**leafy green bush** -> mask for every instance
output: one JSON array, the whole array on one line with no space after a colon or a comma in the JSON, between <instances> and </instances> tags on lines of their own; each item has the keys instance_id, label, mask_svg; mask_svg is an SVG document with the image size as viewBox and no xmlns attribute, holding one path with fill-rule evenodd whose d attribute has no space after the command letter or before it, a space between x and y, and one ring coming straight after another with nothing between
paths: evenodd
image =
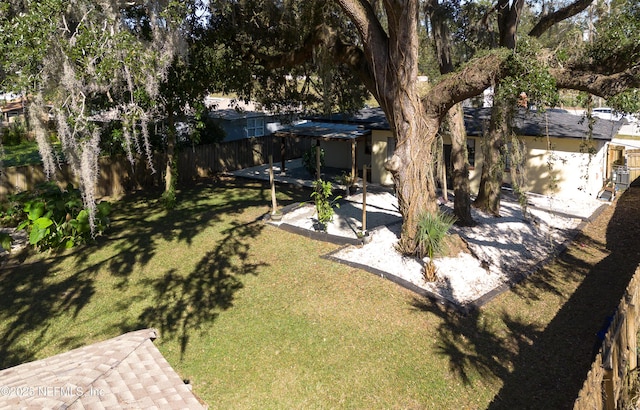
<instances>
[{"instance_id":1,"label":"leafy green bush","mask_svg":"<svg viewBox=\"0 0 640 410\"><path fill-rule=\"evenodd\" d=\"M29 234L29 244L40 250L49 249L71 248L76 245L88 243L94 238L90 228L89 213L83 206L80 191L69 186L66 191L61 191L54 183L47 183L38 186L35 190L21 193L11 196L5 210L1 216L3 220L17 222L17 229L26 229ZM96 205L95 228L95 235L103 233L109 224L110 203L106 202L101 202Z\"/></svg>"},{"instance_id":2,"label":"leafy green bush","mask_svg":"<svg viewBox=\"0 0 640 410\"><path fill-rule=\"evenodd\" d=\"M22 121L17 121L12 123L7 127L3 129L1 134L2 140L2 144L6 146L10 146L19 145L23 141L27 140L27 129L25 125Z\"/></svg>"},{"instance_id":3,"label":"leafy green bush","mask_svg":"<svg viewBox=\"0 0 640 410\"><path fill-rule=\"evenodd\" d=\"M308 171L310 175L317 177L316 172L316 147L314 146L308 150L303 153L302 162L304 168ZM320 148L320 164L322 168L324 165L324 150Z\"/></svg>"},{"instance_id":4,"label":"leafy green bush","mask_svg":"<svg viewBox=\"0 0 640 410\"><path fill-rule=\"evenodd\" d=\"M315 200L316 209L318 216L318 221L322 230L326 230L326 225L332 221L334 213L334 207L339 208L339 203L337 202L342 196L337 196L332 199L330 199L332 195L332 185L330 181L325 181L318 179L313 182L314 192L311 193L311 198Z\"/></svg>"},{"instance_id":5,"label":"leafy green bush","mask_svg":"<svg viewBox=\"0 0 640 410\"><path fill-rule=\"evenodd\" d=\"M445 238L448 231L455 222L457 218L451 214L440 212L432 213L426 212L419 216L418 225L418 231L416 237L416 255L421 258L427 256L429 260L425 263L423 274L426 281L434 281L436 278L436 267L433 261L433 256L444 252L445 248Z\"/></svg>"},{"instance_id":6,"label":"leafy green bush","mask_svg":"<svg viewBox=\"0 0 640 410\"><path fill-rule=\"evenodd\" d=\"M426 212L419 216L418 225L418 230L416 240L416 255L421 258L428 257L432 259L434 255L441 254L445 249L445 244L444 240L448 231L456 221L456 217L452 214L441 212L430 213Z\"/></svg>"},{"instance_id":7,"label":"leafy green bush","mask_svg":"<svg viewBox=\"0 0 640 410\"><path fill-rule=\"evenodd\" d=\"M9 251L11 250L11 245L13 241L11 235L3 232L0 232L0 250L4 250Z\"/></svg>"}]
</instances>

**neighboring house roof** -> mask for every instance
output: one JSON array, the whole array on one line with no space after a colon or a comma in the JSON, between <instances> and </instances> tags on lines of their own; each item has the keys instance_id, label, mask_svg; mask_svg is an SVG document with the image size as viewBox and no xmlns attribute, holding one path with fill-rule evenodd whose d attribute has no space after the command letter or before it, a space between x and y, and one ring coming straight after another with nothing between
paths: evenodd
<instances>
[{"instance_id":1,"label":"neighboring house roof","mask_svg":"<svg viewBox=\"0 0 640 410\"><path fill-rule=\"evenodd\" d=\"M303 118L316 122L345 123L367 125L368 128L376 129L379 127L383 129L390 129L384 112L381 108L377 107L378 108L365 108L354 114L349 114L339 113L327 115L317 115L305 117Z\"/></svg>"},{"instance_id":2,"label":"neighboring house roof","mask_svg":"<svg viewBox=\"0 0 640 410\"><path fill-rule=\"evenodd\" d=\"M238 110L231 108L227 108L225 109L219 109L211 111L210 115L214 118L231 121L242 119L250 118L265 117L271 116L272 115L261 111L248 111Z\"/></svg>"},{"instance_id":3,"label":"neighboring house roof","mask_svg":"<svg viewBox=\"0 0 640 410\"><path fill-rule=\"evenodd\" d=\"M283 128L275 132L276 136L284 137L291 136L297 136L315 138L326 140L356 140L370 134L370 130L356 124L351 124L324 122L308 122L292 126Z\"/></svg>"},{"instance_id":4,"label":"neighboring house roof","mask_svg":"<svg viewBox=\"0 0 640 410\"><path fill-rule=\"evenodd\" d=\"M145 329L132 332L101 342L76 349L44 359L23 364L0 371L0 409L19 408L65 408L76 409L93 408L97 409L112 408L202 409L206 408L172 368L152 342L158 337L156 329Z\"/></svg>"},{"instance_id":5,"label":"neighboring house roof","mask_svg":"<svg viewBox=\"0 0 640 410\"><path fill-rule=\"evenodd\" d=\"M522 135L531 136L547 136L547 130L550 137L583 138L588 134L588 121L581 116L573 114L567 111L555 109L549 109L544 113L531 110L523 110L519 112L514 121L517 132ZM389 130L390 128L383 111L379 108L365 108L354 115L336 114L328 116L316 116L307 118L315 122L332 122L346 124L360 124L372 129ZM481 136L488 125L491 113L491 108L465 108L465 127L469 136ZM595 118L592 137L599 140L611 140L618 132L624 123Z\"/></svg>"},{"instance_id":6,"label":"neighboring house roof","mask_svg":"<svg viewBox=\"0 0 640 410\"><path fill-rule=\"evenodd\" d=\"M585 138L589 133L588 121L583 117L559 110L550 109L543 112L521 109L515 118L514 123L515 130L519 135L534 136L545 136L565 138ZM491 108L464 108L465 127L469 136L482 136L488 125L491 114ZM623 123L596 118L593 127L592 138L598 140L610 140L616 135Z\"/></svg>"},{"instance_id":7,"label":"neighboring house roof","mask_svg":"<svg viewBox=\"0 0 640 410\"><path fill-rule=\"evenodd\" d=\"M22 111L24 108L24 102L19 100L20 101L14 101L8 102L5 104L0 104L0 112L5 113L17 111Z\"/></svg>"}]
</instances>

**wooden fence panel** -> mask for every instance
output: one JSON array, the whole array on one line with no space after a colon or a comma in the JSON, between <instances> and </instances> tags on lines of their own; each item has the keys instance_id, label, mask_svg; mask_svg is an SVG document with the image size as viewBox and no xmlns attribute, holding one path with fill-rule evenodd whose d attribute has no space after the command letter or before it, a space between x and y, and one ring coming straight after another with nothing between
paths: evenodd
<instances>
[{"instance_id":1,"label":"wooden fence panel","mask_svg":"<svg viewBox=\"0 0 640 410\"><path fill-rule=\"evenodd\" d=\"M574 410L612 410L616 409L621 400L626 400L630 381L630 374L636 370L637 364L637 336L640 316L638 312L640 299L640 267L636 271L627 288L624 296L618 307L607 332L601 348L574 404Z\"/></svg>"},{"instance_id":2,"label":"wooden fence panel","mask_svg":"<svg viewBox=\"0 0 640 410\"><path fill-rule=\"evenodd\" d=\"M635 149L626 151L627 161L627 165L630 173L629 182L631 183L640 177L640 150Z\"/></svg>"},{"instance_id":3,"label":"wooden fence panel","mask_svg":"<svg viewBox=\"0 0 640 410\"><path fill-rule=\"evenodd\" d=\"M178 181L182 184L188 184L198 179L210 177L216 174L264 164L268 162L269 155L274 155L274 161L280 161L280 138L270 136L261 138L245 139L217 144L201 145L187 148L178 153ZM153 160L154 174L151 170L145 158L138 158L133 165L124 157L105 157L100 159L97 195L101 197L110 196L119 196L127 192L152 187L162 186L162 181L165 171L166 156L158 153ZM11 194L32 189L38 184L47 180L41 165L5 168L0 175L0 200ZM286 138L285 142L287 153L287 159L298 158L312 145L312 140L304 138ZM64 163L52 180L61 181L59 185L65 185L69 182L77 186L77 181L73 179L69 167Z\"/></svg>"}]
</instances>

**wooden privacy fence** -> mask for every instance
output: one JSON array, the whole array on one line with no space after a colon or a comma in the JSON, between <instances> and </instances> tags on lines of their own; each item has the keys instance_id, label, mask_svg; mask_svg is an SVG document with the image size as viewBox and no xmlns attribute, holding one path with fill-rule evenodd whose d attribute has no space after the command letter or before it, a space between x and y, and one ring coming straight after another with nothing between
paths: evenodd
<instances>
[{"instance_id":1,"label":"wooden privacy fence","mask_svg":"<svg viewBox=\"0 0 640 410\"><path fill-rule=\"evenodd\" d=\"M629 182L631 183L640 177L640 149L626 150L627 160L627 165L630 173L630 177Z\"/></svg>"},{"instance_id":2,"label":"wooden privacy fence","mask_svg":"<svg viewBox=\"0 0 640 410\"><path fill-rule=\"evenodd\" d=\"M640 267L635 273L626 290L606 333L602 346L589 372L577 399L574 404L574 410L598 410L602 409L611 410L616 409L621 403L629 400L630 387L637 367L637 334L640 316Z\"/></svg>"},{"instance_id":3,"label":"wooden privacy fence","mask_svg":"<svg viewBox=\"0 0 640 410\"><path fill-rule=\"evenodd\" d=\"M213 175L222 172L242 169L268 163L268 159L271 154L275 163L282 160L282 142L284 146L286 159L300 158L304 152L312 147L312 140L308 138L296 138L264 137L260 138L238 140L227 143L204 145L187 148L181 152L178 164L178 177L181 183L187 183L196 179Z\"/></svg>"},{"instance_id":4,"label":"wooden privacy fence","mask_svg":"<svg viewBox=\"0 0 640 410\"><path fill-rule=\"evenodd\" d=\"M246 168L267 163L269 155L273 155L274 161L281 161L282 142L285 146L286 158L298 158L312 146L312 140L303 138L282 138L268 136L260 138L248 139L185 148L178 155L178 179L181 184L188 184L200 178L212 176L218 173ZM99 174L96 193L99 197L118 196L132 191L161 185L165 169L166 158L164 154L157 154L153 160L153 167L157 171L153 174L145 158L139 158L133 166L125 157L104 157L99 159ZM41 164L4 168L0 174L0 200L13 193L31 190L40 183L48 181ZM63 187L70 183L77 185L77 180L73 177L68 165L62 164L51 179Z\"/></svg>"}]
</instances>

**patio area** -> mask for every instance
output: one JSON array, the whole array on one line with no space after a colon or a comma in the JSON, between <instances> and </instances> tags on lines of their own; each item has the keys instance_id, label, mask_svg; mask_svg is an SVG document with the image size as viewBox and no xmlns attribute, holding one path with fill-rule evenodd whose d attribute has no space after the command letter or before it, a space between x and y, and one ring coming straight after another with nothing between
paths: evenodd
<instances>
[{"instance_id":1,"label":"patio area","mask_svg":"<svg viewBox=\"0 0 640 410\"><path fill-rule=\"evenodd\" d=\"M327 227L326 233L315 230L317 219L313 202L299 203L283 208L281 221L273 221L265 214L265 221L284 230L316 239L344 245L325 257L332 260L365 270L426 297L464 311L479 307L531 274L558 254L568 244L587 221L609 204L587 195L569 198L553 197L531 194L527 194L527 207L524 213L517 198L508 191L503 191L501 217L493 217L472 207L472 216L477 223L475 227L453 227L449 232L460 236L469 250L452 256L435 258L438 279L434 282L426 282L423 276L424 261L399 254L394 247L401 233L402 220L396 199L391 189L374 185L367 186L366 201L366 243L358 234L362 229L363 192L361 186L356 194L341 199L332 222ZM274 166L277 183L288 183L311 187L312 182L307 171L294 161L288 161L284 173ZM268 165L232 173L237 176L269 180ZM442 204L440 208L453 210L452 200ZM322 177L329 180L335 171L325 170Z\"/></svg>"}]
</instances>

